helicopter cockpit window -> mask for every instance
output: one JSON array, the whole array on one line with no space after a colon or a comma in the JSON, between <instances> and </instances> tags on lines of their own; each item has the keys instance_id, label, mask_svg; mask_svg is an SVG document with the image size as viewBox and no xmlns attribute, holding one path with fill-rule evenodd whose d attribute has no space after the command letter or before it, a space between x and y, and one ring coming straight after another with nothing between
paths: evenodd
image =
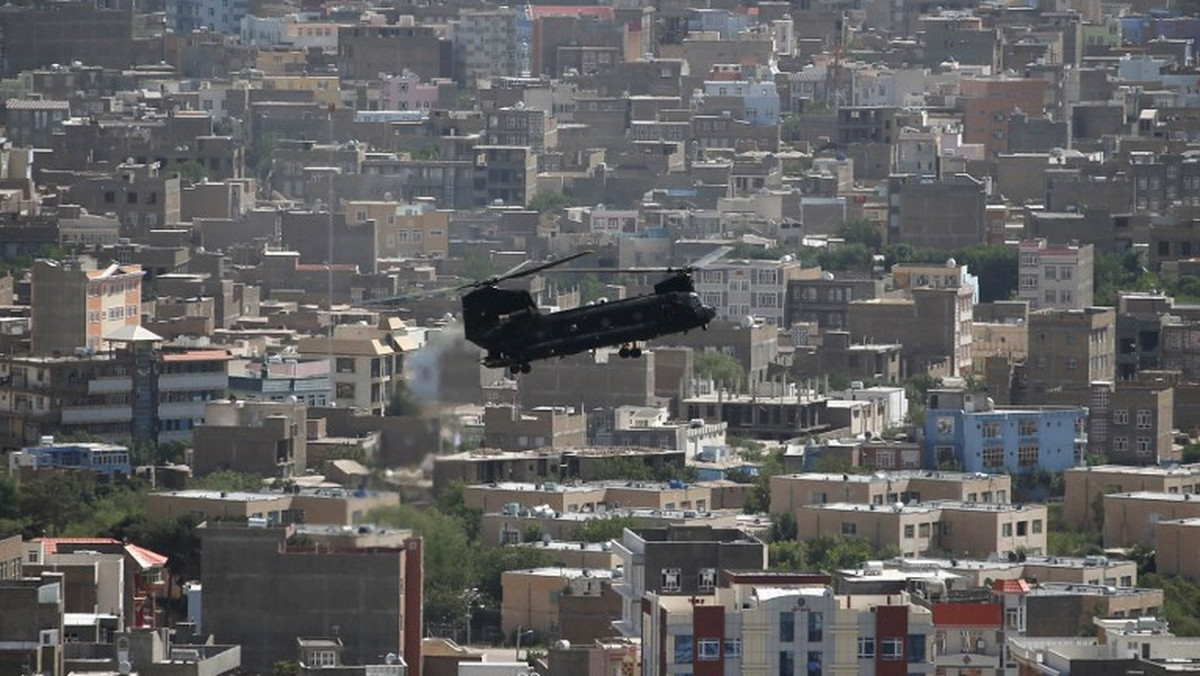
<instances>
[{"instance_id":1,"label":"helicopter cockpit window","mask_svg":"<svg viewBox=\"0 0 1200 676\"><path fill-rule=\"evenodd\" d=\"M702 302L699 295L693 292L688 295L688 302L689 306L695 309L700 309L702 306Z\"/></svg>"}]
</instances>

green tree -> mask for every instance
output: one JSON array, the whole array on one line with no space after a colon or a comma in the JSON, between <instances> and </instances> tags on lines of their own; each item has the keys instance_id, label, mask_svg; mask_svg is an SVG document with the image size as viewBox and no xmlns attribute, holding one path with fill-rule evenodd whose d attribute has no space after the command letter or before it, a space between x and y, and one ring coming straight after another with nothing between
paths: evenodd
<instances>
[{"instance_id":1,"label":"green tree","mask_svg":"<svg viewBox=\"0 0 1200 676\"><path fill-rule=\"evenodd\" d=\"M735 359L723 353L715 351L695 352L693 359L693 374L699 378L711 378L715 384L741 389L745 379L745 372L741 364Z\"/></svg>"},{"instance_id":2,"label":"green tree","mask_svg":"<svg viewBox=\"0 0 1200 676\"><path fill-rule=\"evenodd\" d=\"M175 172L178 173L181 182L188 185L199 183L212 177L211 173L207 167L195 160L190 160L176 165Z\"/></svg>"},{"instance_id":3,"label":"green tree","mask_svg":"<svg viewBox=\"0 0 1200 676\"><path fill-rule=\"evenodd\" d=\"M529 201L526 208L544 215L556 212L562 209L575 205L575 199L558 192L538 191Z\"/></svg>"},{"instance_id":4,"label":"green tree","mask_svg":"<svg viewBox=\"0 0 1200 676\"><path fill-rule=\"evenodd\" d=\"M966 265L969 272L979 278L979 294L981 303L1008 300L1016 293L1018 278L1018 252L1015 247L997 244L994 245L977 245L955 252L953 256L957 263Z\"/></svg>"},{"instance_id":5,"label":"green tree","mask_svg":"<svg viewBox=\"0 0 1200 676\"><path fill-rule=\"evenodd\" d=\"M883 236L876 224L863 219L847 220L838 230L838 235L848 244L859 244L865 246L873 252L880 252L883 244Z\"/></svg>"},{"instance_id":6,"label":"green tree","mask_svg":"<svg viewBox=\"0 0 1200 676\"><path fill-rule=\"evenodd\" d=\"M796 540L799 534L798 525L794 514L790 512L784 512L771 515L772 524L769 533L769 537L772 542L778 542L786 540Z\"/></svg>"},{"instance_id":7,"label":"green tree","mask_svg":"<svg viewBox=\"0 0 1200 676\"><path fill-rule=\"evenodd\" d=\"M782 119L780 125L780 139L785 143L793 143L802 139L804 131L804 124L803 120L799 115L789 114Z\"/></svg>"},{"instance_id":8,"label":"green tree","mask_svg":"<svg viewBox=\"0 0 1200 676\"><path fill-rule=\"evenodd\" d=\"M462 590L472 588L477 580L476 564L478 548L467 536L460 521L453 516L434 510L421 510L408 504L374 509L369 513L368 520L381 525L410 529L423 540L425 579L425 610L428 621L432 623L454 623L460 621L464 613Z\"/></svg>"},{"instance_id":9,"label":"green tree","mask_svg":"<svg viewBox=\"0 0 1200 676\"><path fill-rule=\"evenodd\" d=\"M426 145L413 154L413 159L420 161L431 161L440 159L441 155L441 149L439 145L435 143L431 143Z\"/></svg>"},{"instance_id":10,"label":"green tree","mask_svg":"<svg viewBox=\"0 0 1200 676\"><path fill-rule=\"evenodd\" d=\"M869 247L863 244L855 242L848 242L844 245L823 249L817 256L817 263L823 269L833 271L862 270L868 270L873 267L875 252Z\"/></svg>"},{"instance_id":11,"label":"green tree","mask_svg":"<svg viewBox=\"0 0 1200 676\"><path fill-rule=\"evenodd\" d=\"M61 536L71 523L83 520L88 515L89 503L94 497L94 480L80 472L47 471L38 473L34 477L22 483L19 493L20 512L27 518L31 533L38 535Z\"/></svg>"},{"instance_id":12,"label":"green tree","mask_svg":"<svg viewBox=\"0 0 1200 676\"><path fill-rule=\"evenodd\" d=\"M482 550L478 567L478 590L497 604L502 600L502 574L507 571L522 570L558 565L559 561L555 553L536 547L505 546L489 548Z\"/></svg>"},{"instance_id":13,"label":"green tree","mask_svg":"<svg viewBox=\"0 0 1200 676\"><path fill-rule=\"evenodd\" d=\"M654 475L652 470L640 457L627 455L619 455L606 458L596 463L593 480L600 481L620 480L639 481L654 481Z\"/></svg>"},{"instance_id":14,"label":"green tree","mask_svg":"<svg viewBox=\"0 0 1200 676\"><path fill-rule=\"evenodd\" d=\"M488 279L497 274L498 271L490 257L485 254L474 251L463 254L463 260L461 270L464 277L473 280L483 280Z\"/></svg>"},{"instance_id":15,"label":"green tree","mask_svg":"<svg viewBox=\"0 0 1200 676\"><path fill-rule=\"evenodd\" d=\"M221 470L207 475L192 482L192 488L228 492L257 492L262 490L264 483L262 477L230 470Z\"/></svg>"},{"instance_id":16,"label":"green tree","mask_svg":"<svg viewBox=\"0 0 1200 676\"><path fill-rule=\"evenodd\" d=\"M573 534L574 539L585 542L607 542L622 537L624 529L637 527L638 520L631 516L609 516L611 517L590 519L580 524Z\"/></svg>"}]
</instances>

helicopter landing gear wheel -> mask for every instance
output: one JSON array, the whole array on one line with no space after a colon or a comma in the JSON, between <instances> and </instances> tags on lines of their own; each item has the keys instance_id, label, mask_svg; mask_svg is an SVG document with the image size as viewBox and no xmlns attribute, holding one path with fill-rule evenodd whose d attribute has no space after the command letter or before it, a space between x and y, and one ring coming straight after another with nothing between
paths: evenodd
<instances>
[{"instance_id":1,"label":"helicopter landing gear wheel","mask_svg":"<svg viewBox=\"0 0 1200 676\"><path fill-rule=\"evenodd\" d=\"M631 357L631 349L627 346L622 346L619 350L618 354L623 359Z\"/></svg>"},{"instance_id":2,"label":"helicopter landing gear wheel","mask_svg":"<svg viewBox=\"0 0 1200 676\"><path fill-rule=\"evenodd\" d=\"M636 359L642 357L642 352L641 348L635 346L630 349L630 357Z\"/></svg>"},{"instance_id":3,"label":"helicopter landing gear wheel","mask_svg":"<svg viewBox=\"0 0 1200 676\"><path fill-rule=\"evenodd\" d=\"M519 372L522 374L527 374L531 372L531 365L528 363L523 363L519 365Z\"/></svg>"},{"instance_id":4,"label":"helicopter landing gear wheel","mask_svg":"<svg viewBox=\"0 0 1200 676\"><path fill-rule=\"evenodd\" d=\"M519 373L522 365L516 364L510 364L508 368L510 374L515 375Z\"/></svg>"}]
</instances>

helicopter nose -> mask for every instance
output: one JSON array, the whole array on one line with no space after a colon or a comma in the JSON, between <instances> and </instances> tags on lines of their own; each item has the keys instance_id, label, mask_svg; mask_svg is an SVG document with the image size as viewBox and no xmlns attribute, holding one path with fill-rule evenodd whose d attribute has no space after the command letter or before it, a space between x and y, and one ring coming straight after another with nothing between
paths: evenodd
<instances>
[{"instance_id":1,"label":"helicopter nose","mask_svg":"<svg viewBox=\"0 0 1200 676\"><path fill-rule=\"evenodd\" d=\"M716 317L717 313L713 307L705 305L701 309L700 313L702 321L706 324L712 321Z\"/></svg>"}]
</instances>

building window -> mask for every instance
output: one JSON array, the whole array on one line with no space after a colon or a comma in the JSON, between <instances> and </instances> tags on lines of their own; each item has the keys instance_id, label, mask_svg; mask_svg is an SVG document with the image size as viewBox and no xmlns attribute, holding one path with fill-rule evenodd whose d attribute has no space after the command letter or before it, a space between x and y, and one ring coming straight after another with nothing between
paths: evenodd
<instances>
[{"instance_id":1,"label":"building window","mask_svg":"<svg viewBox=\"0 0 1200 676\"><path fill-rule=\"evenodd\" d=\"M999 468L1004 466L1004 447L989 447L983 449L981 454L982 460L982 466L986 468Z\"/></svg>"},{"instance_id":2,"label":"building window","mask_svg":"<svg viewBox=\"0 0 1200 676\"><path fill-rule=\"evenodd\" d=\"M900 638L884 638L880 640L880 650L881 658L886 661L898 661L904 659L904 640Z\"/></svg>"},{"instance_id":3,"label":"building window","mask_svg":"<svg viewBox=\"0 0 1200 676\"><path fill-rule=\"evenodd\" d=\"M872 638L866 638L860 637L858 640L858 659L873 659L875 655L875 640Z\"/></svg>"},{"instance_id":4,"label":"building window","mask_svg":"<svg viewBox=\"0 0 1200 676\"><path fill-rule=\"evenodd\" d=\"M693 639L692 635L676 635L675 639L674 664L689 664L693 662Z\"/></svg>"},{"instance_id":5,"label":"building window","mask_svg":"<svg viewBox=\"0 0 1200 676\"><path fill-rule=\"evenodd\" d=\"M1136 451L1139 456L1148 456L1152 454L1152 446L1151 439L1146 437L1138 437L1136 444Z\"/></svg>"},{"instance_id":6,"label":"building window","mask_svg":"<svg viewBox=\"0 0 1200 676\"><path fill-rule=\"evenodd\" d=\"M1035 445L1029 445L1027 446L1020 446L1018 450L1018 465L1021 467L1035 467L1038 463L1039 447Z\"/></svg>"},{"instance_id":7,"label":"building window","mask_svg":"<svg viewBox=\"0 0 1200 676\"><path fill-rule=\"evenodd\" d=\"M1038 422L1036 418L1024 418L1019 421L1019 435L1025 437L1037 435L1038 426Z\"/></svg>"},{"instance_id":8,"label":"building window","mask_svg":"<svg viewBox=\"0 0 1200 676\"><path fill-rule=\"evenodd\" d=\"M677 568L668 568L662 570L661 585L662 591L667 592L678 592L681 588L681 569Z\"/></svg>"},{"instance_id":9,"label":"building window","mask_svg":"<svg viewBox=\"0 0 1200 676\"><path fill-rule=\"evenodd\" d=\"M793 651L779 651L778 676L795 676L795 657Z\"/></svg>"},{"instance_id":10,"label":"building window","mask_svg":"<svg viewBox=\"0 0 1200 676\"><path fill-rule=\"evenodd\" d=\"M807 625L807 639L809 643L817 643L823 641L823 633L824 619L823 612L817 611L808 612Z\"/></svg>"},{"instance_id":11,"label":"building window","mask_svg":"<svg viewBox=\"0 0 1200 676\"><path fill-rule=\"evenodd\" d=\"M844 535L852 536L857 534L857 524L850 522L843 522L841 528L843 536Z\"/></svg>"},{"instance_id":12,"label":"building window","mask_svg":"<svg viewBox=\"0 0 1200 676\"><path fill-rule=\"evenodd\" d=\"M1037 534L1041 534L1043 529L1043 524L1042 520L1038 519L1034 519L1032 522L1032 533L1036 535Z\"/></svg>"},{"instance_id":13,"label":"building window","mask_svg":"<svg viewBox=\"0 0 1200 676\"><path fill-rule=\"evenodd\" d=\"M1044 278L1048 280L1054 280L1057 278L1056 271L1056 267L1048 265L1044 267Z\"/></svg>"},{"instance_id":14,"label":"building window","mask_svg":"<svg viewBox=\"0 0 1200 676\"><path fill-rule=\"evenodd\" d=\"M1113 448L1114 452L1128 452L1128 438L1123 436L1115 436L1113 439Z\"/></svg>"},{"instance_id":15,"label":"building window","mask_svg":"<svg viewBox=\"0 0 1200 676\"><path fill-rule=\"evenodd\" d=\"M1002 536L1007 538L1008 537L1012 537L1013 530L1012 523L1003 523L1002 526Z\"/></svg>"},{"instance_id":16,"label":"building window","mask_svg":"<svg viewBox=\"0 0 1200 676\"><path fill-rule=\"evenodd\" d=\"M1137 412L1137 429L1151 429L1152 423L1152 412L1147 409L1139 409Z\"/></svg>"},{"instance_id":17,"label":"building window","mask_svg":"<svg viewBox=\"0 0 1200 676\"><path fill-rule=\"evenodd\" d=\"M336 359L336 373L349 374L355 373L356 367L354 358L340 357Z\"/></svg>"},{"instance_id":18,"label":"building window","mask_svg":"<svg viewBox=\"0 0 1200 676\"><path fill-rule=\"evenodd\" d=\"M725 639L725 659L740 658L742 653L742 642L740 638L738 639Z\"/></svg>"},{"instance_id":19,"label":"building window","mask_svg":"<svg viewBox=\"0 0 1200 676\"><path fill-rule=\"evenodd\" d=\"M1129 418L1127 409L1115 409L1113 412L1113 425L1127 425Z\"/></svg>"},{"instance_id":20,"label":"building window","mask_svg":"<svg viewBox=\"0 0 1200 676\"><path fill-rule=\"evenodd\" d=\"M720 659L720 643L719 639L701 639L696 643L698 661L714 661Z\"/></svg>"},{"instance_id":21,"label":"building window","mask_svg":"<svg viewBox=\"0 0 1200 676\"><path fill-rule=\"evenodd\" d=\"M904 539L910 539L914 538L915 534L915 530L914 525L908 524L903 527Z\"/></svg>"},{"instance_id":22,"label":"building window","mask_svg":"<svg viewBox=\"0 0 1200 676\"><path fill-rule=\"evenodd\" d=\"M999 422L987 422L982 424L982 436L986 438L995 438L1000 436L1001 426Z\"/></svg>"},{"instance_id":23,"label":"building window","mask_svg":"<svg viewBox=\"0 0 1200 676\"><path fill-rule=\"evenodd\" d=\"M716 585L716 570L712 568L705 568L700 570L698 577L698 588L703 591L706 591L714 589Z\"/></svg>"},{"instance_id":24,"label":"building window","mask_svg":"<svg viewBox=\"0 0 1200 676\"><path fill-rule=\"evenodd\" d=\"M355 385L352 383L336 383L336 398L343 399L355 399Z\"/></svg>"},{"instance_id":25,"label":"building window","mask_svg":"<svg viewBox=\"0 0 1200 676\"><path fill-rule=\"evenodd\" d=\"M795 613L792 611L785 611L780 613L779 620L779 639L781 643L789 643L794 642L795 636Z\"/></svg>"},{"instance_id":26,"label":"building window","mask_svg":"<svg viewBox=\"0 0 1200 676\"><path fill-rule=\"evenodd\" d=\"M908 637L908 662L913 663L920 663L925 662L926 656L926 635L922 634L910 634Z\"/></svg>"}]
</instances>

